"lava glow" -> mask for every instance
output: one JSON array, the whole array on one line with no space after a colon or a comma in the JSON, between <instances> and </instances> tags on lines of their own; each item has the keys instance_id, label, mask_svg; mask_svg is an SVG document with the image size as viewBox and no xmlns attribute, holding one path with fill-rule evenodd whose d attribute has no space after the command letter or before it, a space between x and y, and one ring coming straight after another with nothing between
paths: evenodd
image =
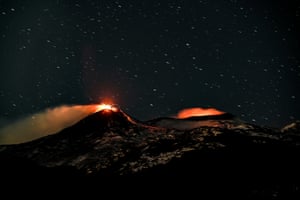
<instances>
[{"instance_id":1,"label":"lava glow","mask_svg":"<svg viewBox=\"0 0 300 200\"><path fill-rule=\"evenodd\" d=\"M102 103L104 104L100 104L96 106L96 111L94 112L98 112L103 110L106 111L110 111L117 112L118 110L119 109L115 106L111 104L106 104Z\"/></svg>"},{"instance_id":2,"label":"lava glow","mask_svg":"<svg viewBox=\"0 0 300 200\"><path fill-rule=\"evenodd\" d=\"M181 119L196 116L203 116L220 115L225 113L214 108L186 108L188 109L184 109L178 112L177 117L177 118Z\"/></svg>"}]
</instances>

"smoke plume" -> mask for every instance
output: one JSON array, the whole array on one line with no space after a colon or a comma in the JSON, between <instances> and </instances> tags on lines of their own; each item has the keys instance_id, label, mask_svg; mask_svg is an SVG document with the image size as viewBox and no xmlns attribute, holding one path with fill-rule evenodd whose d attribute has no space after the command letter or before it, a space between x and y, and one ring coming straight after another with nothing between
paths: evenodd
<instances>
[{"instance_id":1,"label":"smoke plume","mask_svg":"<svg viewBox=\"0 0 300 200\"><path fill-rule=\"evenodd\" d=\"M224 112L216 109L214 108L203 108L197 107L195 108L187 108L182 110L178 112L177 117L177 118L181 119L196 116L204 116L219 115L224 114Z\"/></svg>"},{"instance_id":2,"label":"smoke plume","mask_svg":"<svg viewBox=\"0 0 300 200\"><path fill-rule=\"evenodd\" d=\"M25 142L29 141L48 135L56 133L61 130L65 128L74 124L83 118L97 111L97 105L78 105L68 106L64 105L46 110L32 115L17 121L4 127L0 129L0 144L16 144Z\"/></svg>"}]
</instances>

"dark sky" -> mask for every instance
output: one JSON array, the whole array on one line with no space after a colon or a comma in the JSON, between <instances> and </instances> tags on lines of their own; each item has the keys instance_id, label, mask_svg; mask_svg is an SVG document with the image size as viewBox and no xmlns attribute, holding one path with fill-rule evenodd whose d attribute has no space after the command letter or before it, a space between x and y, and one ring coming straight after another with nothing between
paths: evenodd
<instances>
[{"instance_id":1,"label":"dark sky","mask_svg":"<svg viewBox=\"0 0 300 200\"><path fill-rule=\"evenodd\" d=\"M232 113L249 122L270 126L280 126L300 118L300 10L298 1L260 0L193 0L187 1L165 0L161 1L149 0L104 1L88 0L0 0L0 119L12 119L62 104L84 104L97 103L106 98L111 99L130 115L143 120L175 114L178 110L188 107L215 107L221 110Z\"/></svg>"}]
</instances>

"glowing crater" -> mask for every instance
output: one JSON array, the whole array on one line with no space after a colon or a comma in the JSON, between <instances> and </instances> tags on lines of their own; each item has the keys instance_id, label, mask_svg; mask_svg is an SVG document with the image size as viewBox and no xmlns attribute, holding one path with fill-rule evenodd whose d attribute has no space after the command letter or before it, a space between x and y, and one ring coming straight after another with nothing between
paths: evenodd
<instances>
[{"instance_id":1,"label":"glowing crater","mask_svg":"<svg viewBox=\"0 0 300 200\"><path fill-rule=\"evenodd\" d=\"M96 106L96 111L94 112L105 111L112 112L110 111L117 112L119 110L118 107L112 104L107 104L101 103L103 104L100 104Z\"/></svg>"}]
</instances>

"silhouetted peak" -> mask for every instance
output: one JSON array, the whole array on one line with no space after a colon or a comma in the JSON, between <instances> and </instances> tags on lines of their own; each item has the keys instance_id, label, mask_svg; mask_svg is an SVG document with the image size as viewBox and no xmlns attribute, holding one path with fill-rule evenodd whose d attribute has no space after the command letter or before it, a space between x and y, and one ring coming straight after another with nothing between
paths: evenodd
<instances>
[{"instance_id":1,"label":"silhouetted peak","mask_svg":"<svg viewBox=\"0 0 300 200\"><path fill-rule=\"evenodd\" d=\"M121 127L125 128L131 125L135 124L135 122L125 113L121 110L116 111L108 110L101 110L86 117L70 128L75 129L83 129L96 130L105 128L116 127Z\"/></svg>"}]
</instances>

